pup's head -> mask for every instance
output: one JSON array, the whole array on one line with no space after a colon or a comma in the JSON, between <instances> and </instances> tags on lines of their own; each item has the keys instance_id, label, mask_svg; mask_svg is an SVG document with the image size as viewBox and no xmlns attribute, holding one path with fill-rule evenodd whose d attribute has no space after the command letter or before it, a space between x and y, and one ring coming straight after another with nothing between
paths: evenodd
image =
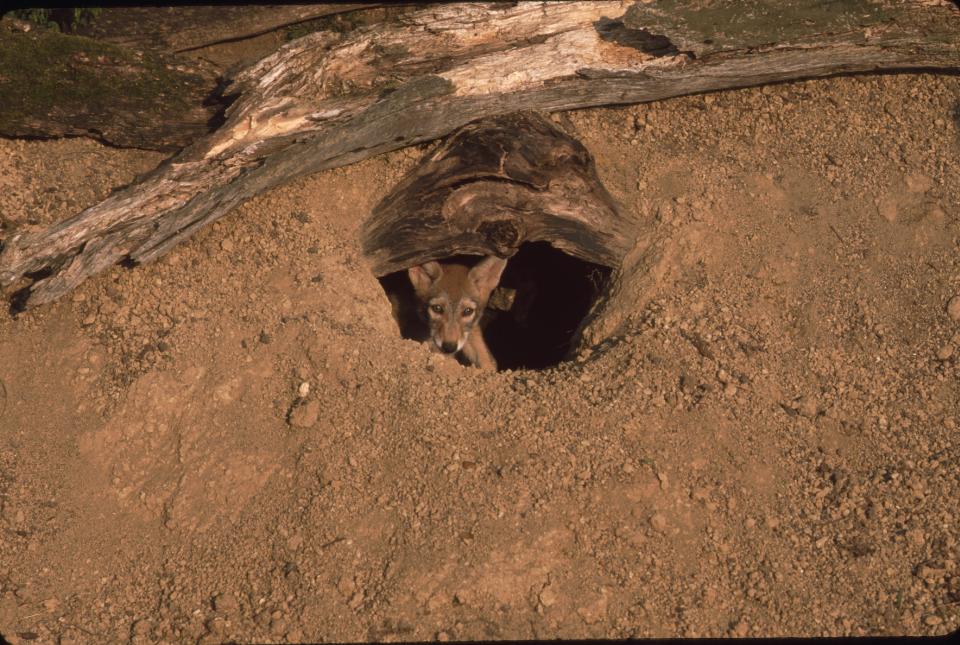
<instances>
[{"instance_id":1,"label":"pup's head","mask_svg":"<svg viewBox=\"0 0 960 645\"><path fill-rule=\"evenodd\" d=\"M445 353L454 353L462 349L471 331L480 318L492 291L497 285L508 260L489 255L472 268L456 263L441 263L433 261L409 268L408 274L417 296L424 306L432 340L436 347Z\"/></svg>"}]
</instances>

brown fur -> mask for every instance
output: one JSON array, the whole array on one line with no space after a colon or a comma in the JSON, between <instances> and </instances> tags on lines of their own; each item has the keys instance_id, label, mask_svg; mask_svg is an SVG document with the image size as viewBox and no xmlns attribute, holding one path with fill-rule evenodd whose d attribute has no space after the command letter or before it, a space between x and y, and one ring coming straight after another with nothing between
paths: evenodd
<instances>
[{"instance_id":1,"label":"brown fur","mask_svg":"<svg viewBox=\"0 0 960 645\"><path fill-rule=\"evenodd\" d=\"M491 293L498 283L506 264L506 260L489 255L472 268L457 262L428 262L408 269L408 274L416 294L422 305L422 312L429 326L431 344L435 350L450 354L460 352L473 365L486 369L496 369L496 362L486 345L479 323Z\"/></svg>"}]
</instances>

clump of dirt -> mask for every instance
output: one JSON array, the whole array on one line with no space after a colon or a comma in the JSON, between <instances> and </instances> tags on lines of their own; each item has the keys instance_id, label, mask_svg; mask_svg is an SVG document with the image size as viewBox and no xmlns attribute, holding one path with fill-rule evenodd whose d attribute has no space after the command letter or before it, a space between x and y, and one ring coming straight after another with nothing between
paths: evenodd
<instances>
[{"instance_id":1,"label":"clump of dirt","mask_svg":"<svg viewBox=\"0 0 960 645\"><path fill-rule=\"evenodd\" d=\"M488 372L466 368L398 335L387 298L358 252L357 230L372 207L427 150L413 148L304 178L251 200L153 265L109 271L58 303L0 321L0 632L16 642L182 642L704 636L789 636L945 633L960 626L960 475L958 445L960 324L947 304L960 293L960 188L956 112L960 78L934 75L889 75L804 82L559 115L596 157L600 177L637 225L638 240L588 325L573 359L547 369ZM0 142L0 176L9 178L0 203L6 221L50 221L72 214L149 167L159 157L82 142Z\"/></svg>"}]
</instances>

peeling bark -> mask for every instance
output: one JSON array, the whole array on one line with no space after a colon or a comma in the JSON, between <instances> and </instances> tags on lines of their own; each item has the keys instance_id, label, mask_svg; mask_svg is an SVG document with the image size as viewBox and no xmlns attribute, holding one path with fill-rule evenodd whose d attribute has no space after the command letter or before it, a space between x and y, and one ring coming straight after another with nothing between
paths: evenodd
<instances>
[{"instance_id":1,"label":"peeling bark","mask_svg":"<svg viewBox=\"0 0 960 645\"><path fill-rule=\"evenodd\" d=\"M949 3L860 1L850 11L823 11L821 2L797 1L786 15L790 28L763 34L773 23L772 0L750 2L747 12L731 12L735 3L671 0L650 4L609 1L588 2L437 5L402 15L390 24L361 29L342 37L325 31L300 38L241 73L233 88L242 95L228 110L226 124L138 182L68 220L41 231L14 231L0 253L0 287L18 289L25 307L55 300L89 276L123 260L149 262L253 195L297 177L436 138L476 119L523 110L549 111L656 100L678 95L840 73L906 69L956 69L960 64L960 21L957 7ZM744 15L758 18L738 28Z\"/></svg>"}]
</instances>

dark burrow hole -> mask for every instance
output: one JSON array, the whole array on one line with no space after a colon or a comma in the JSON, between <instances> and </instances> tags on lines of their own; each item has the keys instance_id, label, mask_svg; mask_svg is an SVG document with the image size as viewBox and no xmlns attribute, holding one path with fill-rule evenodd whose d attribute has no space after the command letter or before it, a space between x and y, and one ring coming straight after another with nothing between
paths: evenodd
<instances>
[{"instance_id":1,"label":"dark burrow hole","mask_svg":"<svg viewBox=\"0 0 960 645\"><path fill-rule=\"evenodd\" d=\"M606 287L611 272L611 268L575 258L543 242L524 243L508 264L484 314L484 338L500 369L543 369L557 364L566 359L577 337L581 324ZM384 276L380 281L391 302L402 337L423 342L429 338L429 331L424 318L425 308L416 298L406 270ZM455 256L447 259L472 265L481 260L480 256Z\"/></svg>"}]
</instances>

